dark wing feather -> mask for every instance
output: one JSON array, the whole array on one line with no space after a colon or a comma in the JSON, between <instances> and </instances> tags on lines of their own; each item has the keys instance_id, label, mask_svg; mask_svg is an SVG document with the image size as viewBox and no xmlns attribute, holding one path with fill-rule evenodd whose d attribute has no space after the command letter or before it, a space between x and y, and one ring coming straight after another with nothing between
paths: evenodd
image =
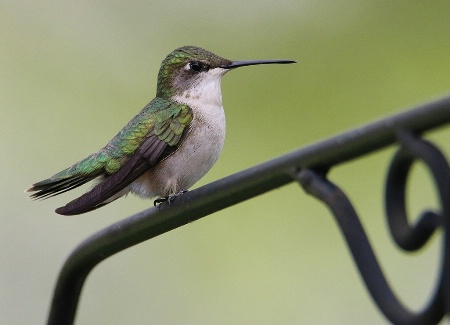
<instances>
[{"instance_id":1,"label":"dark wing feather","mask_svg":"<svg viewBox=\"0 0 450 325\"><path fill-rule=\"evenodd\" d=\"M129 185L153 165L167 156L163 154L168 145L167 142L161 140L154 134L145 139L141 146L119 170L78 198L55 210L58 214L67 215L72 215L85 213L96 209L110 202L105 202L106 200L119 192Z\"/></svg>"}]
</instances>

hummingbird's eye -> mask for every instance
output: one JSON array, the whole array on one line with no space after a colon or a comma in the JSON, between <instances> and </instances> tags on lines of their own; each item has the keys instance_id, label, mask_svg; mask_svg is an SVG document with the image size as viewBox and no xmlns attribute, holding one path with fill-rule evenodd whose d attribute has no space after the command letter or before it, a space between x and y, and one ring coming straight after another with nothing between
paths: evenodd
<instances>
[{"instance_id":1,"label":"hummingbird's eye","mask_svg":"<svg viewBox=\"0 0 450 325\"><path fill-rule=\"evenodd\" d=\"M199 72L203 70L205 70L205 64L201 63L203 62L196 61L194 61L189 63L189 69L195 72Z\"/></svg>"}]
</instances>

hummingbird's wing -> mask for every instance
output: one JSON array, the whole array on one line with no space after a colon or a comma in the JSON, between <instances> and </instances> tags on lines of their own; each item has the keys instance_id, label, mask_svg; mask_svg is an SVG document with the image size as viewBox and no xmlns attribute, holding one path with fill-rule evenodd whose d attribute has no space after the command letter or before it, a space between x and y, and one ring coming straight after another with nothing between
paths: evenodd
<instances>
[{"instance_id":1,"label":"hummingbird's wing","mask_svg":"<svg viewBox=\"0 0 450 325\"><path fill-rule=\"evenodd\" d=\"M79 186L99 176L104 176L105 179L83 195L55 211L60 214L69 215L84 213L98 208L114 200L108 200L130 184L147 170L176 150L187 132L192 118L192 111L188 106L162 99L157 97L152 101L134 118L103 148L99 152L89 156L71 167L41 182L35 184L27 191L37 191L31 198L44 198L54 196Z\"/></svg>"}]
</instances>

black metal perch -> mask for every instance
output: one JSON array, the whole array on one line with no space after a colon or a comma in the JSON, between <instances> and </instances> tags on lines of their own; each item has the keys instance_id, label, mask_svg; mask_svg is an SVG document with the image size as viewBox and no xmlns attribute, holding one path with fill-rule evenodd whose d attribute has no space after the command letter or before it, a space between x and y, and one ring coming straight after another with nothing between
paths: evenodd
<instances>
[{"instance_id":1,"label":"black metal perch","mask_svg":"<svg viewBox=\"0 0 450 325\"><path fill-rule=\"evenodd\" d=\"M445 157L436 147L420 138L422 132L450 123L450 96L378 121L295 151L227 177L187 193L175 200L170 207L164 204L157 208L150 208L114 224L98 232L80 244L67 259L60 273L55 289L48 320L49 325L73 324L80 294L85 280L92 269L103 260L120 251L215 212L294 181L299 181L306 191L323 201L334 214L369 292L384 315L394 324L436 324L446 315L450 315L450 169ZM386 212L390 231L395 241L402 249L415 250L420 249L437 228L443 228L443 244L440 277L433 296L427 306L421 312L413 312L404 307L393 293L385 279L356 213L346 195L325 177L326 172L333 166L359 157L397 142L401 147L391 162L386 185ZM437 212L425 211L415 225L410 226L405 210L405 185L410 167L414 160L422 160L430 170L436 183L442 211Z\"/></svg>"}]
</instances>

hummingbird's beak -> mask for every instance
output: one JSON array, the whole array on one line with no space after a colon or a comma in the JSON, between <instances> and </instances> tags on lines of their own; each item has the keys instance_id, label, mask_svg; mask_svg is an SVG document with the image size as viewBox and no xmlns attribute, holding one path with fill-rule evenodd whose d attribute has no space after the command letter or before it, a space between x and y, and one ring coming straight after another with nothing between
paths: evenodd
<instances>
[{"instance_id":1,"label":"hummingbird's beak","mask_svg":"<svg viewBox=\"0 0 450 325\"><path fill-rule=\"evenodd\" d=\"M288 60L247 60L245 61L236 61L230 62L232 63L228 65L224 65L220 66L220 68L227 69L233 69L238 67L254 65L267 64L286 64L297 63L296 61Z\"/></svg>"}]
</instances>

